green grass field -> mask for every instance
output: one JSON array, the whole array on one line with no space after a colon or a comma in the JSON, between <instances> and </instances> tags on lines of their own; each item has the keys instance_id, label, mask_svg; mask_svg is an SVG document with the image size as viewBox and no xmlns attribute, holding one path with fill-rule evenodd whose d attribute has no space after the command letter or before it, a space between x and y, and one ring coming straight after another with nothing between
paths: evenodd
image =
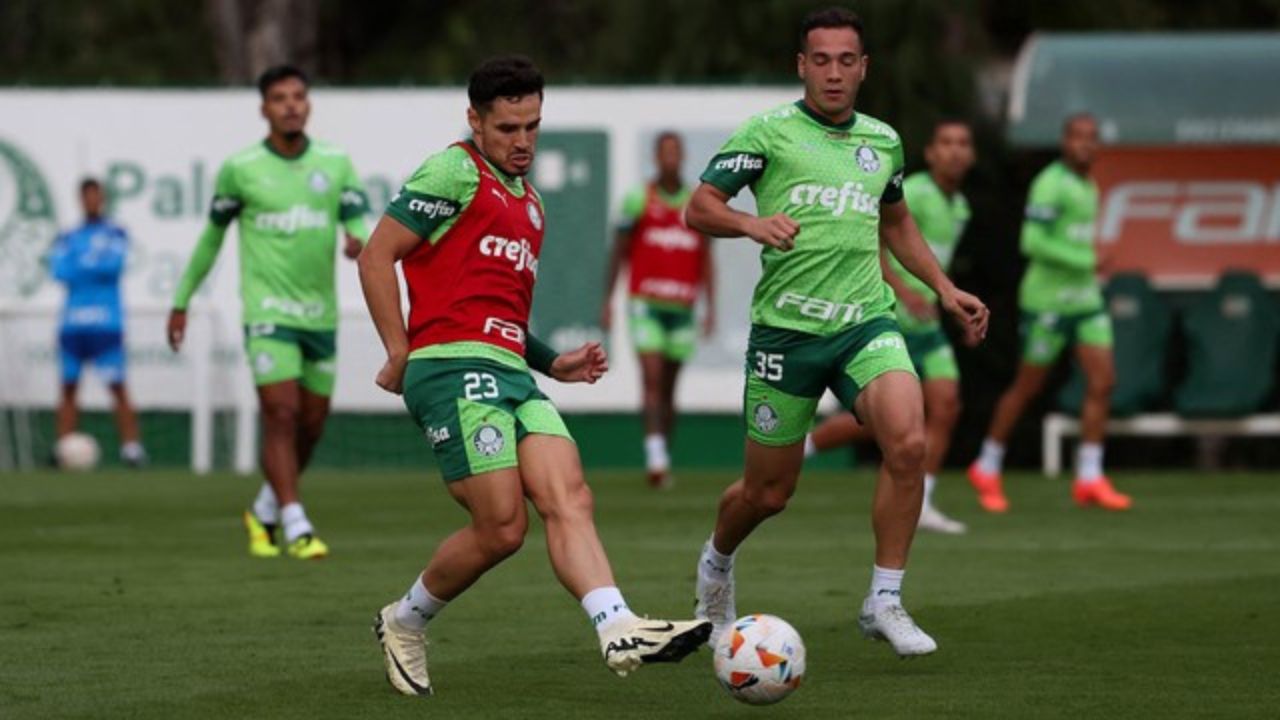
<instances>
[{"instance_id":1,"label":"green grass field","mask_svg":"<svg viewBox=\"0 0 1280 720\"><path fill-rule=\"evenodd\" d=\"M316 473L307 481L309 513L335 551L326 561L254 560L245 555L238 514L256 488L252 480L222 476L202 478L158 470L138 474L8 475L0 484L0 718L405 718L976 717L1277 717L1280 688L1280 477L1269 475L1150 474L1117 478L1137 499L1137 510L1122 516L1073 509L1064 484L1025 474L1009 481L1013 512L1003 517L981 516L958 475L944 478L938 501L972 526L967 537L919 537L905 588L906 604L942 646L936 656L908 662L856 636L853 619L868 580L872 545L868 517L870 476L818 472L806 477L789 512L766 525L740 552L738 610L777 613L795 624L807 642L807 683L784 704L761 710L733 702L714 682L707 650L676 666L650 667L627 679L616 679L601 663L595 638L577 604L555 584L536 525L523 552L487 577L432 624L431 670L438 695L428 700L399 697L387 686L369 623L376 609L405 589L438 540L464 518L430 474ZM730 474L685 474L673 493L650 493L633 474L595 472L599 525L632 608L658 616L690 613L694 561L713 519L714 499Z\"/></svg>"}]
</instances>

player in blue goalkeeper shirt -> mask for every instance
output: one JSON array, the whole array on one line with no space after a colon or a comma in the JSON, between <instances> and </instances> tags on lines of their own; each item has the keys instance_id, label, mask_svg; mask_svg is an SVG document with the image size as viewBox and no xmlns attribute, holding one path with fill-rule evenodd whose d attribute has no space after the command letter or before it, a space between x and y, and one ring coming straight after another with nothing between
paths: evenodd
<instances>
[{"instance_id":1,"label":"player in blue goalkeeper shirt","mask_svg":"<svg viewBox=\"0 0 1280 720\"><path fill-rule=\"evenodd\" d=\"M84 364L91 363L108 386L114 401L115 418L121 443L120 456L127 465L139 466L146 462L146 453L141 443L136 415L129 401L125 383L125 350L123 338L123 314L119 283L124 270L128 244L127 232L103 217L104 194L100 183L93 178L81 182L80 196L85 218L82 225L59 236L53 246L50 262L53 278L66 286L67 294L59 328L59 350L61 366L61 398L57 416L57 433L60 438L76 430L78 422L77 391Z\"/></svg>"}]
</instances>

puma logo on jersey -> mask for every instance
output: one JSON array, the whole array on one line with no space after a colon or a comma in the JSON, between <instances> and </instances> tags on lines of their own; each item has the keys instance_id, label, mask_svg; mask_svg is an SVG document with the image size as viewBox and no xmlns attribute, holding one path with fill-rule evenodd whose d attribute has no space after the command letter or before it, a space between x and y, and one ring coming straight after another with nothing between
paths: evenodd
<instances>
[{"instance_id":1,"label":"puma logo on jersey","mask_svg":"<svg viewBox=\"0 0 1280 720\"><path fill-rule=\"evenodd\" d=\"M330 222L329 213L323 210L318 210L299 204L280 212L258 214L254 222L257 229L262 230L272 230L285 234L292 234L300 230L327 228Z\"/></svg>"},{"instance_id":2,"label":"puma logo on jersey","mask_svg":"<svg viewBox=\"0 0 1280 720\"><path fill-rule=\"evenodd\" d=\"M699 237L692 232L678 227L661 227L649 229L644 235L643 239L645 243L666 250L674 251L678 250L693 251L699 249Z\"/></svg>"},{"instance_id":3,"label":"puma logo on jersey","mask_svg":"<svg viewBox=\"0 0 1280 720\"><path fill-rule=\"evenodd\" d=\"M535 278L537 274L538 260L529 241L523 238L515 240L492 235L486 235L479 241L479 251L485 256L504 259L512 263L517 272L528 269Z\"/></svg>"},{"instance_id":4,"label":"puma logo on jersey","mask_svg":"<svg viewBox=\"0 0 1280 720\"><path fill-rule=\"evenodd\" d=\"M849 211L878 217L879 207L878 197L866 192L863 183L847 182L839 188L814 184L798 184L791 189L789 201L792 205L807 206L818 206L830 210L833 216L839 216Z\"/></svg>"}]
</instances>

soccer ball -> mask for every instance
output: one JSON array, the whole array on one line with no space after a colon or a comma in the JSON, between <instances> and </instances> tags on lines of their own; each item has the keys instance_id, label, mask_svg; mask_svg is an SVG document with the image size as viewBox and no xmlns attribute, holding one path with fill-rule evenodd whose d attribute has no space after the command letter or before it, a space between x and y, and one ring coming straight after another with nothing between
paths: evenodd
<instances>
[{"instance_id":1,"label":"soccer ball","mask_svg":"<svg viewBox=\"0 0 1280 720\"><path fill-rule=\"evenodd\" d=\"M56 460L60 468L68 470L79 471L89 470L96 466L99 461L101 454L100 448L96 440L90 435L79 432L72 432L60 438L57 442L55 449Z\"/></svg>"},{"instance_id":2,"label":"soccer ball","mask_svg":"<svg viewBox=\"0 0 1280 720\"><path fill-rule=\"evenodd\" d=\"M776 616L764 614L753 614L738 619L729 630L722 635L715 649L714 666L718 680L735 699L754 705L764 705L776 703L784 699L800 685L805 671L805 649L801 637L791 625Z\"/></svg>"}]
</instances>

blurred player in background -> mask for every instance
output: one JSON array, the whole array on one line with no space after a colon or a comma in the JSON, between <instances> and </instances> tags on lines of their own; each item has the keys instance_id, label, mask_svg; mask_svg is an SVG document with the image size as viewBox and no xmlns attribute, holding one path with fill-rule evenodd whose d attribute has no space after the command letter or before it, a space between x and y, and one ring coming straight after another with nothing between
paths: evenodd
<instances>
[{"instance_id":1,"label":"blurred player in background","mask_svg":"<svg viewBox=\"0 0 1280 720\"><path fill-rule=\"evenodd\" d=\"M763 273L754 293L744 401L747 429L744 476L722 494L714 534L704 546L697 568L696 615L710 619L720 633L736 619L732 570L735 551L762 521L783 510L796 487L804 458L804 440L822 394L829 389L869 427L884 456L875 491L873 517L876 545L871 586L857 619L865 636L888 641L901 657L935 652L937 643L917 625L901 604L900 589L923 498L924 416L920 384L893 313L894 295L884 280L880 258L881 243L938 294L941 306L959 320L967 336L975 341L985 334L988 311L978 299L955 288L912 221L902 191L903 150L897 133L885 123L854 111L855 98L868 68L862 21L848 9L834 8L809 14L802 24L797 69L804 84L804 99L762 113L744 123L711 161L691 199L687 215L691 226L713 236L748 237L762 245ZM744 187L752 188L760 216L734 211L727 202Z\"/></svg>"},{"instance_id":2,"label":"blurred player in background","mask_svg":"<svg viewBox=\"0 0 1280 720\"><path fill-rule=\"evenodd\" d=\"M268 70L260 77L261 111L269 126L269 136L230 157L219 170L209 220L179 284L168 324L169 342L176 352L185 338L187 304L214 263L230 223L239 221L240 280L246 352L258 393L263 431L261 462L266 480L252 506L243 515L252 556L278 557L277 527L282 525L288 555L301 559L325 557L329 549L316 535L300 500L299 480L323 431L333 389L336 360L335 336L337 320L335 276L336 240L340 227L345 234L344 255L355 259L366 237L367 200L348 154L335 146L309 138L304 131L310 110L307 77L297 68L282 65Z\"/></svg>"},{"instance_id":3,"label":"blurred player in background","mask_svg":"<svg viewBox=\"0 0 1280 720\"><path fill-rule=\"evenodd\" d=\"M61 366L62 388L57 417L57 434L59 439L77 430L79 416L77 393L84 363L91 363L107 385L113 398L115 420L120 441L120 458L125 464L136 467L146 463L146 452L141 442L137 417L131 405L125 384L126 356L123 332L124 321L119 282L125 268L129 242L127 232L104 217L105 198L101 183L89 177L80 183L80 199L85 219L81 226L61 235L56 241L50 258L53 277L67 287L67 294L59 331L59 351Z\"/></svg>"},{"instance_id":4,"label":"blurred player in background","mask_svg":"<svg viewBox=\"0 0 1280 720\"><path fill-rule=\"evenodd\" d=\"M966 532L965 525L941 513L931 499L960 410L959 371L951 346L938 318L936 293L904 268L891 253L881 253L887 283L893 288L897 300L896 313L914 368L921 378L925 409L926 452L924 463L924 499L918 523L921 529L953 534ZM975 160L972 132L967 123L953 118L937 122L923 155L928 170L915 173L903 181L903 195L914 221L941 266L946 270L970 216L970 208L959 188ZM863 440L872 440L871 432L848 412L829 417L811 433L806 443L806 455Z\"/></svg>"},{"instance_id":5,"label":"blurred player in background","mask_svg":"<svg viewBox=\"0 0 1280 720\"><path fill-rule=\"evenodd\" d=\"M704 621L670 622L637 618L629 609L617 586L594 524L593 496L585 481L577 448L556 408L536 386L530 368L561 381L594 383L608 369L605 354L598 342L561 355L526 333L545 226L542 200L525 178L532 168L541 120L544 78L527 58L507 55L486 61L469 78L467 119L473 137L427 158L394 198L360 259L360 277L368 307L389 357L376 379L379 387L403 395L407 409L433 446L448 493L470 514L467 525L444 539L403 598L382 607L373 626L382 646L388 680L401 694L431 695L425 647L426 624L482 576L521 547L528 525L526 500L532 503L543 521L551 564L562 585L577 598L596 630L607 667L623 676L643 663L679 660L705 642L712 627ZM401 261L410 299L408 327L401 310L396 264ZM535 623L536 618L515 614L520 623Z\"/></svg>"},{"instance_id":6,"label":"blurred player in background","mask_svg":"<svg viewBox=\"0 0 1280 720\"><path fill-rule=\"evenodd\" d=\"M659 488L671 487L669 446L675 419L674 395L680 368L694 351L697 335L695 304L700 293L707 299L702 329L704 337L714 330L714 277L710 242L705 236L689 229L683 218L690 192L680 175L684 154L681 136L671 131L660 132L655 142L656 179L627 194L607 271L601 325L608 332L613 320L612 296L617 277L625 263L629 273L629 324L632 341L639 358L643 385L644 446L649 485Z\"/></svg>"},{"instance_id":7,"label":"blurred player in background","mask_svg":"<svg viewBox=\"0 0 1280 720\"><path fill-rule=\"evenodd\" d=\"M1079 506L1096 505L1109 510L1128 510L1132 498L1116 491L1102 471L1103 442L1115 372L1112 353L1112 330L1098 281L1094 237L1099 192L1089 173L1099 145L1098 124L1092 115L1083 113L1068 117L1063 126L1062 157L1045 168L1031 184L1020 245L1030 262L1021 283L1019 299L1023 340L1022 360L1012 385L1001 395L978 459L970 466L969 476L983 508L991 512L1005 512L1010 505L1003 491L1001 474L1006 442L1028 403L1039 394L1056 360L1067 347L1072 347L1087 380L1081 415L1082 440L1078 452L1073 497Z\"/></svg>"}]
</instances>

